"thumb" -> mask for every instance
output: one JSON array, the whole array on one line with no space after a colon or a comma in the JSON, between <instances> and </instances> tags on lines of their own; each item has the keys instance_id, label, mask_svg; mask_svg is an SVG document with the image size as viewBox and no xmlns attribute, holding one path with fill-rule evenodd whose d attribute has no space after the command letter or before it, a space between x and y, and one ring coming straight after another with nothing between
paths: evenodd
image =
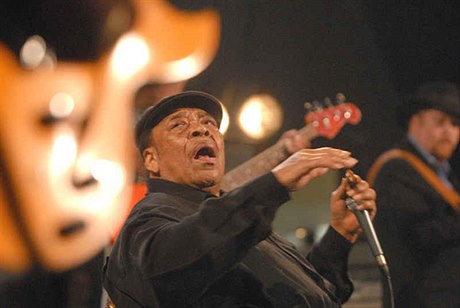
<instances>
[{"instance_id":1,"label":"thumb","mask_svg":"<svg viewBox=\"0 0 460 308\"><path fill-rule=\"evenodd\" d=\"M338 187L332 194L332 201L336 201L341 199L346 195L347 183L347 182L345 178L342 178L341 181L340 185Z\"/></svg>"}]
</instances>

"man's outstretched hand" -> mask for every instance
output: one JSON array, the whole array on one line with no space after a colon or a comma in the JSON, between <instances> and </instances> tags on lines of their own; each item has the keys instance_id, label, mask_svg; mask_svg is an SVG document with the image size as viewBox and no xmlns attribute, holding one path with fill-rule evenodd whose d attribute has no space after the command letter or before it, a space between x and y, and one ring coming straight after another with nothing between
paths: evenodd
<instances>
[{"instance_id":1,"label":"man's outstretched hand","mask_svg":"<svg viewBox=\"0 0 460 308\"><path fill-rule=\"evenodd\" d=\"M322 147L324 148L312 149L303 149L296 152L287 159L272 169L272 171L277 180L290 191L295 191L305 186L312 180L324 174L329 170L336 170L344 168L351 168L357 163L357 159L353 158L350 152L328 147Z\"/></svg>"}]
</instances>

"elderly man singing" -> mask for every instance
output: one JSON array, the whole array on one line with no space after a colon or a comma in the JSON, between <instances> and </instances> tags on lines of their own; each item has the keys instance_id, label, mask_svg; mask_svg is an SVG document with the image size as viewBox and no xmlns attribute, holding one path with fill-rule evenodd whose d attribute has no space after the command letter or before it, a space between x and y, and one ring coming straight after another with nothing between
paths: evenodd
<instances>
[{"instance_id":1,"label":"elderly man singing","mask_svg":"<svg viewBox=\"0 0 460 308\"><path fill-rule=\"evenodd\" d=\"M333 148L301 149L273 169L238 188L227 192L221 190L220 184L224 174L224 141L219 129L222 113L220 102L214 97L204 92L188 91L165 98L145 111L136 127L136 141L149 174L147 195L133 209L119 235L104 269L104 286L117 307L229 307L340 307L351 295L353 287L347 273L347 256L360 231L356 218L346 207L343 198L348 195L358 202L360 210L368 209L373 217L376 211L375 192L359 176L355 176L357 185L351 188L344 179L331 196L331 225L320 242L316 244L307 256L302 255L294 246L272 231L272 222L279 207L289 199L289 192L297 190L328 171L353 167L358 161L348 152Z\"/></svg>"}]
</instances>

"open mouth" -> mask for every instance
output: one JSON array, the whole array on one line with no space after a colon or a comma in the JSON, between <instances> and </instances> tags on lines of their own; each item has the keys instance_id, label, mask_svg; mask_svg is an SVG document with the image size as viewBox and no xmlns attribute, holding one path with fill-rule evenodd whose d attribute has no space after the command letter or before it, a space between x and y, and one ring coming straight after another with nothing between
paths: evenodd
<instances>
[{"instance_id":1,"label":"open mouth","mask_svg":"<svg viewBox=\"0 0 460 308\"><path fill-rule=\"evenodd\" d=\"M196 159L202 159L202 158L206 159L211 158L215 158L216 156L214 149L210 147L204 146L197 151L194 157Z\"/></svg>"}]
</instances>

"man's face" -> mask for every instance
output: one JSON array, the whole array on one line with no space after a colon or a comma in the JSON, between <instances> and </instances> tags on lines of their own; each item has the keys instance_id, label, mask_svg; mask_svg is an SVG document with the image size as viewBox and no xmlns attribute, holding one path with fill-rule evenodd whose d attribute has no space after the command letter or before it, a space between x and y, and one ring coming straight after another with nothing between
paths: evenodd
<instances>
[{"instance_id":1,"label":"man's face","mask_svg":"<svg viewBox=\"0 0 460 308\"><path fill-rule=\"evenodd\" d=\"M450 158L459 141L460 135L460 129L458 123L455 123L453 118L444 112L432 109L428 109L416 114L412 119L409 133L417 139L417 140L422 146L426 150L440 160L446 160Z\"/></svg>"},{"instance_id":2,"label":"man's face","mask_svg":"<svg viewBox=\"0 0 460 308\"><path fill-rule=\"evenodd\" d=\"M181 108L164 118L152 131L152 146L144 151L145 165L149 171L164 179L204 190L218 195L222 178L224 173L225 162L223 137L219 130L215 119L204 110L195 108Z\"/></svg>"}]
</instances>

